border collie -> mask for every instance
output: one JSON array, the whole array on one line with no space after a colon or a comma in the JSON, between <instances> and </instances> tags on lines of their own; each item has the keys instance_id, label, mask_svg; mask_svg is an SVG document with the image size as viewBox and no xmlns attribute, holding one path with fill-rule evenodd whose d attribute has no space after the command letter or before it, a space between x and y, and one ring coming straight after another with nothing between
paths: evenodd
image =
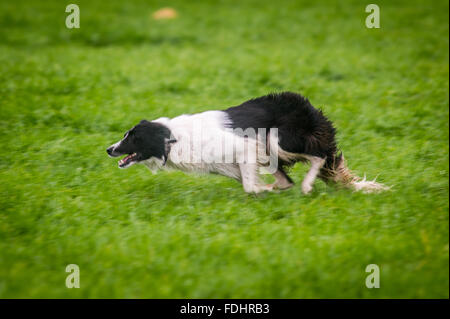
<instances>
[{"instance_id":1,"label":"border collie","mask_svg":"<svg viewBox=\"0 0 450 319\"><path fill-rule=\"evenodd\" d=\"M189 172L216 173L233 178L242 183L245 191L249 193L287 189L293 186L293 182L285 170L297 162L310 162L311 166L304 179L301 186L303 193L307 194L311 192L314 181L318 177L328 183L337 183L357 191L371 192L389 189L385 185L359 178L347 168L342 153L338 151L335 136L336 131L331 122L323 115L322 111L313 107L307 99L297 93L283 92L252 99L240 105L221 111L208 111L196 114L179 116L171 119L163 117L152 121L143 120L124 134L123 139L107 148L107 154L112 157L127 155L117 163L121 169L137 163L143 163L154 172L161 169L176 169ZM261 182L261 174L272 174L275 178L275 183L267 185Z\"/></svg>"}]
</instances>

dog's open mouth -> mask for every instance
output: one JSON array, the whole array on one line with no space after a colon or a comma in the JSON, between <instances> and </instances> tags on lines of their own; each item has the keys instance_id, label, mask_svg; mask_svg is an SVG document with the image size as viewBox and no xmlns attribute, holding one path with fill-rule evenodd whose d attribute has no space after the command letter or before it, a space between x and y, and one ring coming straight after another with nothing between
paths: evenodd
<instances>
[{"instance_id":1,"label":"dog's open mouth","mask_svg":"<svg viewBox=\"0 0 450 319\"><path fill-rule=\"evenodd\" d=\"M137 154L135 153L131 153L133 154L128 155L124 158L118 161L118 164L120 168L123 168L130 165L131 164L136 162L137 160Z\"/></svg>"}]
</instances>

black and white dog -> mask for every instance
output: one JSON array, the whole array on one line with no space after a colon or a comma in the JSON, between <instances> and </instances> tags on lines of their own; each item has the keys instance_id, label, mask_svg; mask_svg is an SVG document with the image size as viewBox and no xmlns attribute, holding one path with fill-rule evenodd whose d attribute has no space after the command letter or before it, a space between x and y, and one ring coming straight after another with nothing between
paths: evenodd
<instances>
[{"instance_id":1,"label":"black and white dog","mask_svg":"<svg viewBox=\"0 0 450 319\"><path fill-rule=\"evenodd\" d=\"M240 105L223 111L210 111L189 115L182 115L171 119L161 118L151 121L143 120L124 134L124 138L107 149L108 156L115 157L126 155L119 163L119 168L125 168L137 163L143 163L153 171L160 169L177 169L190 172L215 173L231 177L241 182L246 192L255 193L277 189L286 189L293 186L293 182L284 169L299 161L311 163L311 167L302 183L302 192L309 193L317 176L326 182L338 183L349 188L366 192L380 191L388 188L382 184L357 177L347 168L342 154L338 152L335 137L335 130L331 122L305 98L298 94L287 92L265 96L247 101ZM263 184L259 178L262 173L274 175L275 182L269 185Z\"/></svg>"}]
</instances>

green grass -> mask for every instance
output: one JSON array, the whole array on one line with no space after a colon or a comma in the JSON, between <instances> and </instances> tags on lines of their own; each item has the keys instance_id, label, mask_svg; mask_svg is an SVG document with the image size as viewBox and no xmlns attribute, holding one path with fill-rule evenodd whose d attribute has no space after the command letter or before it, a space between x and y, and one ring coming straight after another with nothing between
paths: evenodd
<instances>
[{"instance_id":1,"label":"green grass","mask_svg":"<svg viewBox=\"0 0 450 319\"><path fill-rule=\"evenodd\" d=\"M106 297L111 298L218 298L231 297L254 298L449 298L449 18L447 1L376 1L381 9L381 29L368 29L364 26L366 1L167 1L76 1L81 10L81 29L65 29L65 1L1 1L0 7L0 298ZM298 186L278 194L246 195L239 183L221 176L200 176L168 171L153 175L142 165L119 171L116 160L107 157L104 149L140 120L224 108L257 96L286 89L307 95L315 107L321 107L338 128L338 142L352 170L394 186L392 191L370 196L316 183L313 194L302 196L299 185L307 167L298 164L291 173ZM365 288L365 266L375 262L381 269L381 289ZM81 289L65 288L65 266L72 263L80 265ZM162 6L171 6L179 11L178 19L167 21L152 21L151 13Z\"/></svg>"}]
</instances>

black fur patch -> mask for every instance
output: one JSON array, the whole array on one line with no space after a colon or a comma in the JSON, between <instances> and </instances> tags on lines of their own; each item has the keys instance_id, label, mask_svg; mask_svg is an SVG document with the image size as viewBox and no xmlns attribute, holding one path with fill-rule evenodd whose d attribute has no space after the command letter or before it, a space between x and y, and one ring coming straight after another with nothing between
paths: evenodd
<instances>
[{"instance_id":1,"label":"black fur patch","mask_svg":"<svg viewBox=\"0 0 450 319\"><path fill-rule=\"evenodd\" d=\"M306 98L298 94L290 92L283 92L264 96L247 101L238 106L225 110L232 122L231 127L244 129L253 128L257 133L258 128L265 128L268 134L270 128L278 128L279 144L282 149L291 153L306 154L323 158L326 158L325 167L332 169L341 158L336 155L337 149L335 138L336 131L331 122L323 115L322 111L314 108ZM281 166L288 164L280 162Z\"/></svg>"}]
</instances>

